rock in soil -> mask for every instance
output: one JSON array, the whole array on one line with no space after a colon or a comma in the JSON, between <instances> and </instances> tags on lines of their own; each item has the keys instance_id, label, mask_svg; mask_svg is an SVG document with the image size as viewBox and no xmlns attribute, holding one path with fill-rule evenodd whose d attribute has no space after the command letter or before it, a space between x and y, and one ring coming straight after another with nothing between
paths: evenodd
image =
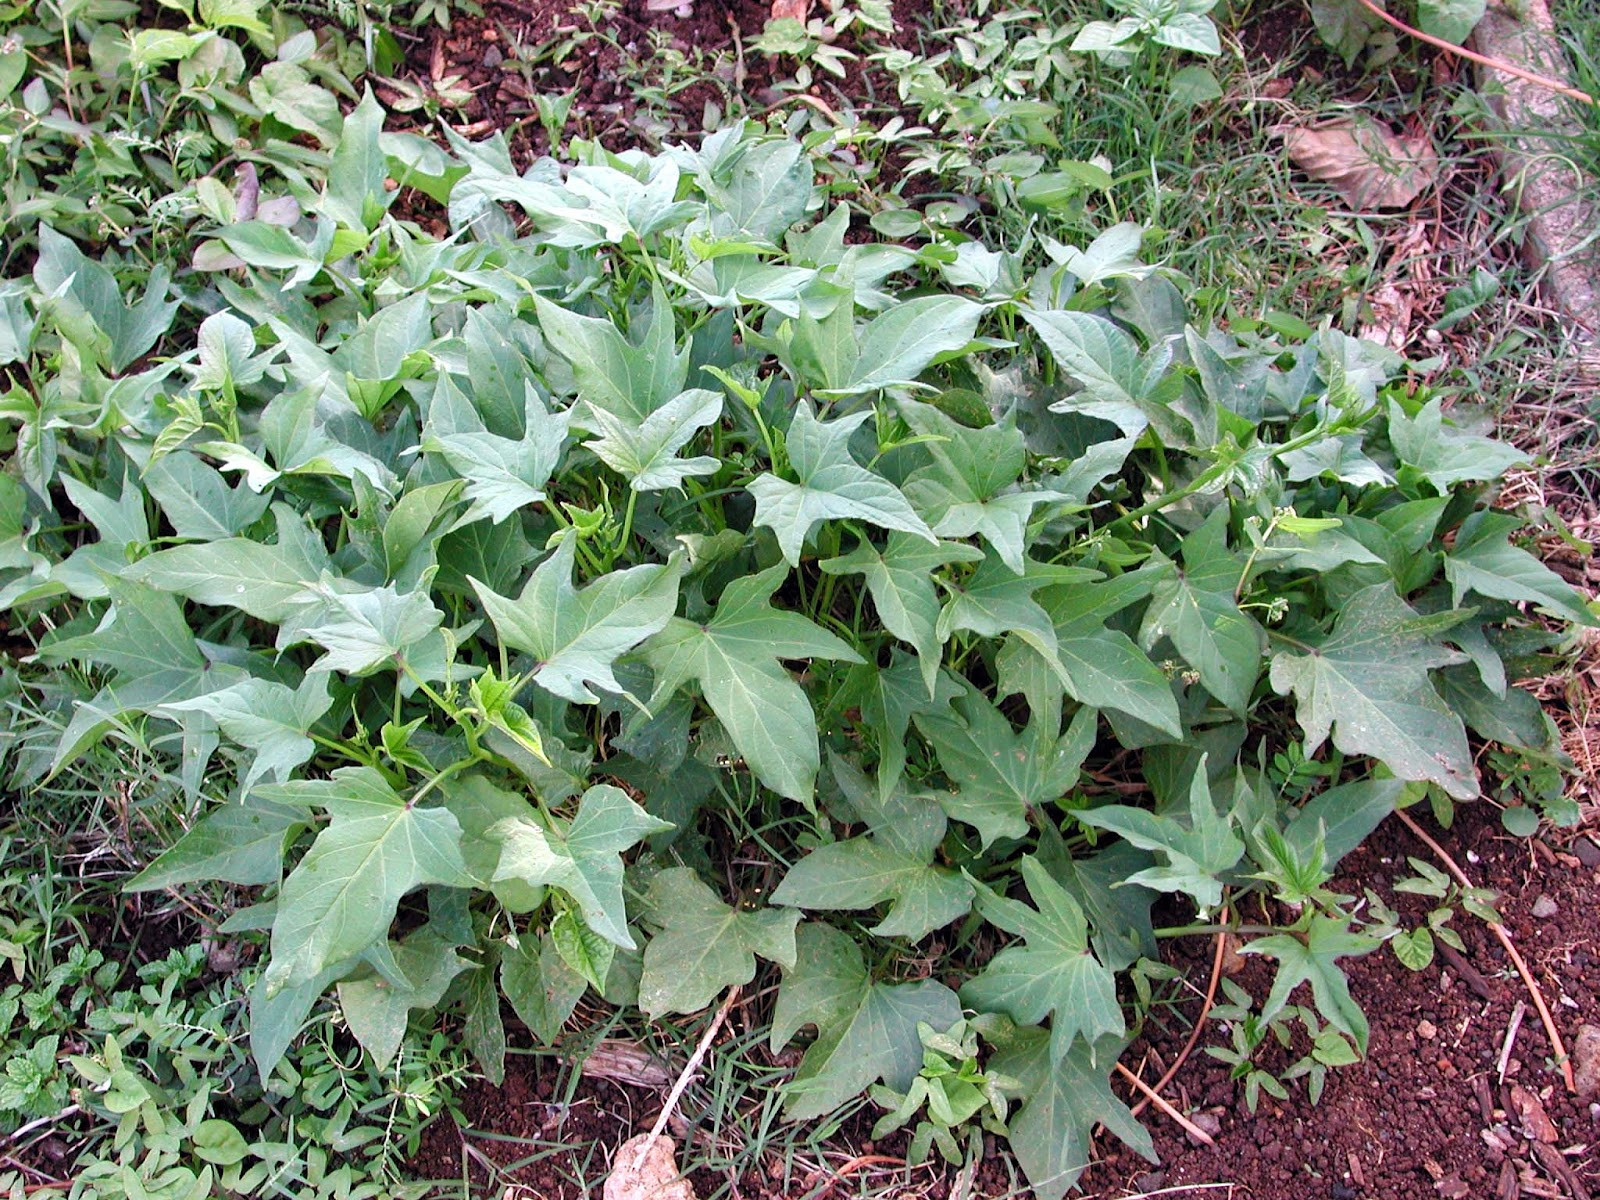
<instances>
[{"instance_id":1,"label":"rock in soil","mask_svg":"<svg viewBox=\"0 0 1600 1200\"><path fill-rule=\"evenodd\" d=\"M667 1137L644 1134L628 1139L617 1151L613 1160L613 1168L604 1185L603 1200L697 1200L692 1186L680 1173L675 1156L675 1143Z\"/></svg>"},{"instance_id":2,"label":"rock in soil","mask_svg":"<svg viewBox=\"0 0 1600 1200\"><path fill-rule=\"evenodd\" d=\"M1531 908L1531 915L1540 919L1547 919L1556 915L1559 911L1559 907L1556 902L1547 896L1541 895L1534 902Z\"/></svg>"},{"instance_id":3,"label":"rock in soil","mask_svg":"<svg viewBox=\"0 0 1600 1200\"><path fill-rule=\"evenodd\" d=\"M1575 1083L1578 1095L1582 1099L1588 1100L1600 1095L1600 1026L1585 1023L1578 1030L1572 1051Z\"/></svg>"}]
</instances>

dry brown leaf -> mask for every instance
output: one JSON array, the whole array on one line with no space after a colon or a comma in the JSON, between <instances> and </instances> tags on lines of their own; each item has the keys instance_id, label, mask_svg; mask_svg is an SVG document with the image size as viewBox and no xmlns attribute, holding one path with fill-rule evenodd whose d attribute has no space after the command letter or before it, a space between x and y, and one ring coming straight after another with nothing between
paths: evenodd
<instances>
[{"instance_id":1,"label":"dry brown leaf","mask_svg":"<svg viewBox=\"0 0 1600 1200\"><path fill-rule=\"evenodd\" d=\"M1514 1083L1510 1090L1510 1104L1520 1120L1524 1132L1528 1137L1547 1144L1556 1142L1559 1137L1558 1131L1546 1112L1539 1096Z\"/></svg>"},{"instance_id":2,"label":"dry brown leaf","mask_svg":"<svg viewBox=\"0 0 1600 1200\"><path fill-rule=\"evenodd\" d=\"M1439 159L1426 135L1397 135L1379 124L1344 118L1312 128L1278 126L1291 161L1313 179L1329 183L1358 211L1406 207L1438 182Z\"/></svg>"},{"instance_id":3,"label":"dry brown leaf","mask_svg":"<svg viewBox=\"0 0 1600 1200\"><path fill-rule=\"evenodd\" d=\"M602 1039L581 1062L580 1069L584 1075L605 1079L629 1086L657 1089L669 1088L675 1079L675 1072L642 1045L632 1041L616 1039Z\"/></svg>"},{"instance_id":4,"label":"dry brown leaf","mask_svg":"<svg viewBox=\"0 0 1600 1200\"><path fill-rule=\"evenodd\" d=\"M788 18L804 24L808 20L810 5L809 0L772 0L770 8L771 19L776 20Z\"/></svg>"},{"instance_id":5,"label":"dry brown leaf","mask_svg":"<svg viewBox=\"0 0 1600 1200\"><path fill-rule=\"evenodd\" d=\"M603 1186L603 1200L698 1200L688 1180L682 1177L675 1158L675 1143L668 1137L643 1134L627 1140L616 1152L612 1169Z\"/></svg>"}]
</instances>

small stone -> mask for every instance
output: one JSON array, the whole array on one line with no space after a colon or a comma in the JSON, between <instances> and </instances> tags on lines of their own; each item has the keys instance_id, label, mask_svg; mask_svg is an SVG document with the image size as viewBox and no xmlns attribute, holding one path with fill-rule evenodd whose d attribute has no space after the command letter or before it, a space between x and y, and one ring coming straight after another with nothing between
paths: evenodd
<instances>
[{"instance_id":1,"label":"small stone","mask_svg":"<svg viewBox=\"0 0 1600 1200\"><path fill-rule=\"evenodd\" d=\"M1163 1186L1165 1178L1164 1171L1150 1171L1137 1176L1133 1181L1135 1188L1142 1192L1155 1192Z\"/></svg>"},{"instance_id":2,"label":"small stone","mask_svg":"<svg viewBox=\"0 0 1600 1200\"><path fill-rule=\"evenodd\" d=\"M504 61L504 54L498 46L490 45L485 48L481 61L484 68L492 70L499 67Z\"/></svg>"},{"instance_id":3,"label":"small stone","mask_svg":"<svg viewBox=\"0 0 1600 1200\"><path fill-rule=\"evenodd\" d=\"M1588 837L1576 839L1572 846L1573 852L1584 867L1591 868L1600 867L1600 846Z\"/></svg>"},{"instance_id":4,"label":"small stone","mask_svg":"<svg viewBox=\"0 0 1600 1200\"><path fill-rule=\"evenodd\" d=\"M648 1135L640 1135L623 1143L616 1153L611 1170L603 1186L603 1200L696 1200L692 1185L680 1175L676 1158L674 1142L664 1136L650 1139Z\"/></svg>"},{"instance_id":5,"label":"small stone","mask_svg":"<svg viewBox=\"0 0 1600 1200\"><path fill-rule=\"evenodd\" d=\"M1192 1123L1198 1128L1214 1138L1221 1133L1221 1121L1215 1113L1209 1112L1195 1113L1191 1118ZM1191 1133L1186 1135L1191 1143L1198 1146L1204 1144Z\"/></svg>"},{"instance_id":6,"label":"small stone","mask_svg":"<svg viewBox=\"0 0 1600 1200\"><path fill-rule=\"evenodd\" d=\"M1534 902L1531 908L1531 915L1539 919L1548 919L1555 916L1559 910L1558 904L1547 895L1540 895Z\"/></svg>"},{"instance_id":7,"label":"small stone","mask_svg":"<svg viewBox=\"0 0 1600 1200\"><path fill-rule=\"evenodd\" d=\"M1437 1027L1430 1021L1424 1019L1417 1024L1416 1031L1417 1035L1426 1040L1431 1040L1437 1036Z\"/></svg>"},{"instance_id":8,"label":"small stone","mask_svg":"<svg viewBox=\"0 0 1600 1200\"><path fill-rule=\"evenodd\" d=\"M1572 1052L1575 1084L1578 1096L1582 1099L1591 1100L1600 1094L1600 1025L1584 1024L1578 1028Z\"/></svg>"}]
</instances>

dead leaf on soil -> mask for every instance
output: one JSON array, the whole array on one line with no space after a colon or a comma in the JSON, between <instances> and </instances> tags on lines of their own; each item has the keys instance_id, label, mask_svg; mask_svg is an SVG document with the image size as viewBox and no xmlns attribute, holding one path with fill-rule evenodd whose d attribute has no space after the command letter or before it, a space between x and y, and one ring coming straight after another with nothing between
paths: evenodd
<instances>
[{"instance_id":1,"label":"dead leaf on soil","mask_svg":"<svg viewBox=\"0 0 1600 1200\"><path fill-rule=\"evenodd\" d=\"M668 1137L642 1134L628 1140L616 1151L612 1169L603 1186L603 1200L698 1200L689 1181L681 1176L675 1157L675 1143Z\"/></svg>"},{"instance_id":2,"label":"dead leaf on soil","mask_svg":"<svg viewBox=\"0 0 1600 1200\"><path fill-rule=\"evenodd\" d=\"M809 0L772 0L770 11L771 20L792 19L804 24L808 20L810 5Z\"/></svg>"},{"instance_id":3,"label":"dead leaf on soil","mask_svg":"<svg viewBox=\"0 0 1600 1200\"><path fill-rule=\"evenodd\" d=\"M664 1089L672 1085L676 1073L644 1046L632 1041L617 1039L602 1039L580 1063L580 1070L585 1075L631 1086L655 1089Z\"/></svg>"},{"instance_id":4,"label":"dead leaf on soil","mask_svg":"<svg viewBox=\"0 0 1600 1200\"><path fill-rule=\"evenodd\" d=\"M1558 1131L1546 1112L1540 1098L1520 1085L1513 1084L1510 1090L1510 1104L1520 1120L1524 1132L1528 1137L1547 1144L1556 1142L1559 1137Z\"/></svg>"},{"instance_id":5,"label":"dead leaf on soil","mask_svg":"<svg viewBox=\"0 0 1600 1200\"><path fill-rule=\"evenodd\" d=\"M1379 124L1343 118L1312 128L1278 125L1291 161L1313 179L1331 184L1356 211L1407 207L1437 182L1441 164L1426 134L1397 135Z\"/></svg>"}]
</instances>

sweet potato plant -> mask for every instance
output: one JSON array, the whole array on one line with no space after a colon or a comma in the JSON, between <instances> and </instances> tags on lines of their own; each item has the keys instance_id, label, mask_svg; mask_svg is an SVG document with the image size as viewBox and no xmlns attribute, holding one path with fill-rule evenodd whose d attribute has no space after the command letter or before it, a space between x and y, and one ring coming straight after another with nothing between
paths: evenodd
<instances>
[{"instance_id":1,"label":"sweet potato plant","mask_svg":"<svg viewBox=\"0 0 1600 1200\"><path fill-rule=\"evenodd\" d=\"M370 97L344 121L323 189L291 226L245 218L210 229L188 269L126 294L114 272L47 227L31 274L0 287L0 352L12 380L0 406L14 449L0 481L0 590L8 626L43 631L38 658L82 681L48 772L107 738L154 747L182 766L193 824L132 886L173 890L215 880L255 891L225 928L261 938L249 1036L264 1078L325 996L378 1063L392 1059L410 1022L446 1022L497 1079L508 1042L502 1000L535 1038L554 1041L586 990L654 1018L706 1009L731 985L776 979L770 1048L804 1043L786 1100L790 1118L820 1118L869 1088L904 1121L928 1098L942 1139L969 1117L1003 1130L1038 1195L1057 1198L1078 1180L1097 1124L1148 1156L1152 1144L1107 1079L1167 978L1150 914L1159 901L1206 929L1256 894L1277 924L1243 936L1279 973L1256 1019L1319 1013L1321 1062L1349 1061L1368 1032L1338 964L1398 933L1326 886L1337 861L1398 805L1475 797L1474 739L1549 758L1549 722L1515 681L1588 610L1516 540L1523 518L1492 507L1495 482L1521 455L1453 423L1398 357L1327 328L1299 340L1193 324L1182 279L1140 261L1140 229L1118 224L1086 246L874 243L818 190L803 146L738 127L654 156L576 144L577 163L516 170L500 138L442 149L384 131ZM391 215L392 179L446 205L452 234L439 241Z\"/></svg>"}]
</instances>

